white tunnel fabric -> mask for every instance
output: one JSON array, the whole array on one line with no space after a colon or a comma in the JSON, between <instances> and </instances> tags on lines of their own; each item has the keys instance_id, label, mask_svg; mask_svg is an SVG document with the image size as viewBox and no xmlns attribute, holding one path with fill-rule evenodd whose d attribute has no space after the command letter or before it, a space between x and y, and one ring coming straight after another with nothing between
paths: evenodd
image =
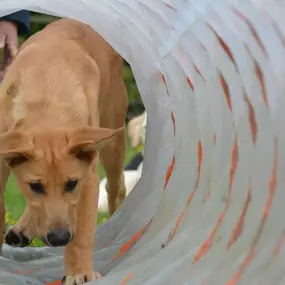
<instances>
[{"instance_id":1,"label":"white tunnel fabric","mask_svg":"<svg viewBox=\"0 0 285 285\"><path fill-rule=\"evenodd\" d=\"M284 265L285 224L282 218L285 214L284 201L285 134L284 129L285 88L284 84L285 66L285 0L218 0L214 1L206 0L68 0L0 0L1 15L24 9L73 18L88 23L104 37L131 65L137 84L148 114L143 176L117 213L97 230L94 257L94 268L105 276L95 283L99 285L136 284L194 285L285 284ZM0 284L42 285L60 279L63 273L63 249L33 248L16 249L4 246L4 256L0 258Z\"/></svg>"}]
</instances>

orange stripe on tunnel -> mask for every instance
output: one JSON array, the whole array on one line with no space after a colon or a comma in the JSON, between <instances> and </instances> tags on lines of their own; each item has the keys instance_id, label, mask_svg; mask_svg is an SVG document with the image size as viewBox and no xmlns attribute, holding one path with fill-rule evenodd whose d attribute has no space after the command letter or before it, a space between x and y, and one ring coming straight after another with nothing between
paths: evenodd
<instances>
[{"instance_id":1,"label":"orange stripe on tunnel","mask_svg":"<svg viewBox=\"0 0 285 285\"><path fill-rule=\"evenodd\" d=\"M203 151L202 144L201 140L199 140L198 145L198 149L197 153L198 155L198 173L196 182L195 187L187 201L185 207L183 211L179 216L175 224L175 226L169 236L168 241L171 241L175 235L184 216L185 212L196 192L199 184L200 178L200 172L203 159Z\"/></svg>"},{"instance_id":2,"label":"orange stripe on tunnel","mask_svg":"<svg viewBox=\"0 0 285 285\"><path fill-rule=\"evenodd\" d=\"M256 251L256 247L265 225L269 212L275 192L276 188L276 182L277 160L277 140L275 137L274 154L274 160L273 164L272 173L269 183L269 192L265 206L262 218L256 235L251 246L251 248L238 270L234 275L226 284L227 285L236 285L238 284L240 279L248 266L251 262L253 258Z\"/></svg>"},{"instance_id":3,"label":"orange stripe on tunnel","mask_svg":"<svg viewBox=\"0 0 285 285\"><path fill-rule=\"evenodd\" d=\"M45 285L62 285L62 281L60 280L55 280L57 281L48 282L50 283L45 283Z\"/></svg>"},{"instance_id":4,"label":"orange stripe on tunnel","mask_svg":"<svg viewBox=\"0 0 285 285\"><path fill-rule=\"evenodd\" d=\"M134 275L134 273L133 273L129 275L119 284L122 285L126 285Z\"/></svg>"},{"instance_id":5,"label":"orange stripe on tunnel","mask_svg":"<svg viewBox=\"0 0 285 285\"><path fill-rule=\"evenodd\" d=\"M148 224L144 227L138 232L127 242L122 246L117 254L112 258L110 262L111 262L117 259L127 252L134 244L143 234L149 225L151 224L152 220L153 219L151 219Z\"/></svg>"},{"instance_id":6,"label":"orange stripe on tunnel","mask_svg":"<svg viewBox=\"0 0 285 285\"><path fill-rule=\"evenodd\" d=\"M198 261L199 261L202 256L208 252L212 245L218 229L222 222L229 207L230 203L232 187L233 181L238 160L238 150L237 139L235 139L235 140L232 151L231 160L230 179L228 189L228 194L225 208L219 216L218 220L215 226L207 240L203 243L196 255L192 264L194 264Z\"/></svg>"},{"instance_id":7,"label":"orange stripe on tunnel","mask_svg":"<svg viewBox=\"0 0 285 285\"><path fill-rule=\"evenodd\" d=\"M167 171L164 185L164 190L165 190L168 184L170 178L173 171L173 169L175 165L175 157L174 155L171 163Z\"/></svg>"}]
</instances>

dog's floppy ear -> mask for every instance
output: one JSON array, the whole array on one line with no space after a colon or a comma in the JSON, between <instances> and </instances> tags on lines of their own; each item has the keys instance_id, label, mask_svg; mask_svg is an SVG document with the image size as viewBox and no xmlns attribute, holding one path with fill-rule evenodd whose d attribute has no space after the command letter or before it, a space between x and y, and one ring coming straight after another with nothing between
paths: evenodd
<instances>
[{"instance_id":1,"label":"dog's floppy ear","mask_svg":"<svg viewBox=\"0 0 285 285\"><path fill-rule=\"evenodd\" d=\"M26 136L24 133L16 131L10 131L12 132L7 132L1 135L0 136L0 156L3 156L8 166L12 168L21 164L32 158L32 149L27 147L26 140Z\"/></svg>"},{"instance_id":2,"label":"dog's floppy ear","mask_svg":"<svg viewBox=\"0 0 285 285\"><path fill-rule=\"evenodd\" d=\"M68 149L68 153L76 157L80 160L90 163L93 159L97 151L107 143L114 137L124 131L125 127L123 127L116 129L112 129L96 127L85 127L72 131L69 135L69 140L71 143Z\"/></svg>"}]
</instances>

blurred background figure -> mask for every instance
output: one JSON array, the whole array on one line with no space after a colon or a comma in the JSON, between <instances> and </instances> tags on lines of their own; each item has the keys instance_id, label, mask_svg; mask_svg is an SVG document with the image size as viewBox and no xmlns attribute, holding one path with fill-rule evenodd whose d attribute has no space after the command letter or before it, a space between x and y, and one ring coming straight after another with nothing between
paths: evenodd
<instances>
[{"instance_id":1,"label":"blurred background figure","mask_svg":"<svg viewBox=\"0 0 285 285\"><path fill-rule=\"evenodd\" d=\"M144 144L145 138L145 132L147 117L146 112L143 112L142 114L130 120L128 126L128 134L131 140L131 144L133 148L135 148L139 146L140 144Z\"/></svg>"},{"instance_id":2,"label":"blurred background figure","mask_svg":"<svg viewBox=\"0 0 285 285\"><path fill-rule=\"evenodd\" d=\"M144 113L130 120L128 126L128 135L130 139L131 147L136 149L137 153L127 165L126 165L124 173L126 189L126 195L128 195L139 180L141 176L142 172L143 162L143 154L145 139L146 126L147 120L147 115L145 111ZM99 191L99 202L98 207L99 211L104 212L108 212L108 204L106 188L106 182L107 182L106 178L103 178L100 183Z\"/></svg>"},{"instance_id":3,"label":"blurred background figure","mask_svg":"<svg viewBox=\"0 0 285 285\"><path fill-rule=\"evenodd\" d=\"M5 71L5 70L9 65L17 53L19 45L18 37L21 35L27 35L30 31L30 12L25 10L13 13L0 18L0 47L2 54L2 61L0 65L0 80L2 81Z\"/></svg>"}]
</instances>

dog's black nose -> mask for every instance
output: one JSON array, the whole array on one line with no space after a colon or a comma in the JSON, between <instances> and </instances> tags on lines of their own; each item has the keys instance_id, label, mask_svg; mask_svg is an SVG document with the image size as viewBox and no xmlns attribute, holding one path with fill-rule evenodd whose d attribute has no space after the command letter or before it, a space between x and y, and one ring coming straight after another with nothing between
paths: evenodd
<instances>
[{"instance_id":1,"label":"dog's black nose","mask_svg":"<svg viewBox=\"0 0 285 285\"><path fill-rule=\"evenodd\" d=\"M69 230L63 229L54 229L47 234L46 239L47 243L51 246L55 247L60 246L64 246L68 244L71 240L72 239L72 235Z\"/></svg>"}]
</instances>

